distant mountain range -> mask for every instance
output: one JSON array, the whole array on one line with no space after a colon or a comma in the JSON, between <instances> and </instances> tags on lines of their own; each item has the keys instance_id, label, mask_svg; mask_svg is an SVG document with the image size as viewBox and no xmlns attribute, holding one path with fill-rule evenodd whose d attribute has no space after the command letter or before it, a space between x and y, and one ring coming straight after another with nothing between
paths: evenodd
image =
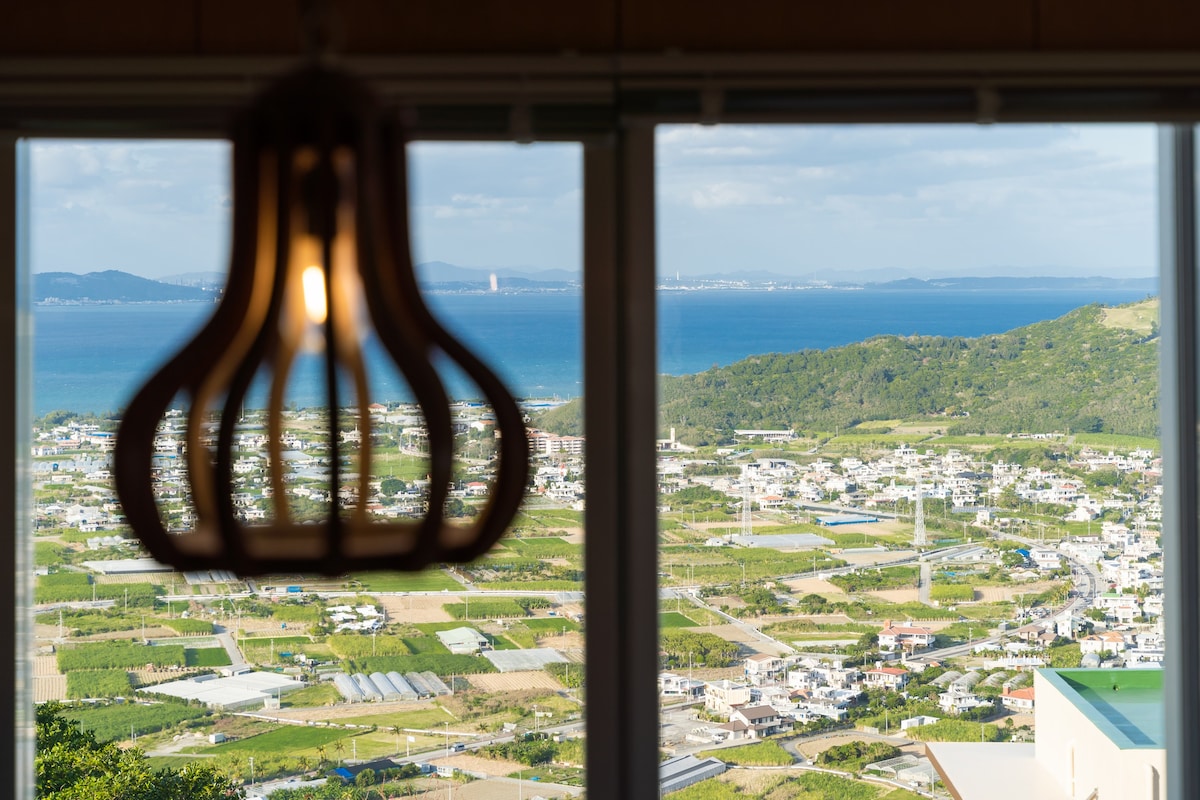
<instances>
[{"instance_id":1,"label":"distant mountain range","mask_svg":"<svg viewBox=\"0 0 1200 800\"><path fill-rule=\"evenodd\" d=\"M816 288L865 289L900 292L961 291L1045 291L1086 288L1121 288L1157 294L1157 278L1061 277L959 277L926 279L908 278L890 281L836 282L779 276L764 271L663 279L659 284L666 288L709 289L737 288ZM37 273L33 277L33 301L37 303L102 303L212 301L225 281L220 273L186 273L156 281L116 270L83 274L60 272ZM580 277L565 269L535 270L512 268L467 268L436 261L417 265L418 281L429 291L479 292L492 290L493 275L496 289L503 291L558 291L580 287Z\"/></svg>"}]
</instances>

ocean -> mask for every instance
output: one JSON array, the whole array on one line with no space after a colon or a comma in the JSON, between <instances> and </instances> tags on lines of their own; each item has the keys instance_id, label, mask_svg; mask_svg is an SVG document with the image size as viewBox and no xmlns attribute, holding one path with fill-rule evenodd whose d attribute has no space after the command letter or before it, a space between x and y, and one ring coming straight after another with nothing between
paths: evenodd
<instances>
[{"instance_id":1,"label":"ocean","mask_svg":"<svg viewBox=\"0 0 1200 800\"><path fill-rule=\"evenodd\" d=\"M839 346L882 334L980 336L1059 316L1076 307L1093 303L1120 304L1144 298L1143 292L1111 289L988 292L916 291L902 293L868 290L755 291L751 290L659 292L659 372L676 375L697 372L757 354ZM40 306L34 309L34 409L37 416L59 409L81 412L119 411L149 373L185 343L214 310L209 304L139 304L131 305ZM582 394L581 338L582 296L577 292L494 294L433 294L427 298L436 315L466 344L489 362L519 397L568 399ZM377 354L370 359L372 401L385 402L408 399L403 382L381 366ZM324 404L314 364L300 365L288 399L301 407ZM453 395L470 399L478 394L464 379L452 375L447 381Z\"/></svg>"}]
</instances>

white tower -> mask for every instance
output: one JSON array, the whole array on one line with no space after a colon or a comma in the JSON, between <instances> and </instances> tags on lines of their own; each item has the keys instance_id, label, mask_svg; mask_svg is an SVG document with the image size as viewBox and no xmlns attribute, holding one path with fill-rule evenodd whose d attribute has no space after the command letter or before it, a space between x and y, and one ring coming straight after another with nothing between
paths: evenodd
<instances>
[{"instance_id":1,"label":"white tower","mask_svg":"<svg viewBox=\"0 0 1200 800\"><path fill-rule=\"evenodd\" d=\"M923 496L921 483L918 479L916 491L915 519L913 539L914 547L920 548L927 545L927 540L923 507Z\"/></svg>"}]
</instances>

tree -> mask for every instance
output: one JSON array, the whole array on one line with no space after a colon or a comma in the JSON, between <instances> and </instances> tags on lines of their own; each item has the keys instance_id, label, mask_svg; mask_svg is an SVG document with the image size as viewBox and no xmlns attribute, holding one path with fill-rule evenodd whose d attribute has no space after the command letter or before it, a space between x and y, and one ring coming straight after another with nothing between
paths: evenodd
<instances>
[{"instance_id":1,"label":"tree","mask_svg":"<svg viewBox=\"0 0 1200 800\"><path fill-rule=\"evenodd\" d=\"M368 767L358 774L355 779L355 784L360 787L367 787L375 785L377 778L375 771Z\"/></svg>"},{"instance_id":2,"label":"tree","mask_svg":"<svg viewBox=\"0 0 1200 800\"><path fill-rule=\"evenodd\" d=\"M62 706L56 703L46 703L36 709L37 754L35 760L37 799L42 800L225 800L244 797L244 792L208 765L191 763L179 770L170 769L154 770L143 752L138 749L123 750L114 743L99 743L93 735L61 715Z\"/></svg>"},{"instance_id":3,"label":"tree","mask_svg":"<svg viewBox=\"0 0 1200 800\"><path fill-rule=\"evenodd\" d=\"M394 496L405 491L407 487L406 483L402 480L392 477L387 477L382 479L380 489L382 494L386 496Z\"/></svg>"}]
</instances>

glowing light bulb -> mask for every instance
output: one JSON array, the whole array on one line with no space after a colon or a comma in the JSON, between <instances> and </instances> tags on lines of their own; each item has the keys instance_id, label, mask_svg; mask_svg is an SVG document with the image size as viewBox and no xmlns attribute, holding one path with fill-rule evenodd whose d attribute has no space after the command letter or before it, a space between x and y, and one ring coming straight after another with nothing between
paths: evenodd
<instances>
[{"instance_id":1,"label":"glowing light bulb","mask_svg":"<svg viewBox=\"0 0 1200 800\"><path fill-rule=\"evenodd\" d=\"M313 265L305 268L302 277L303 292L306 312L310 321L315 324L323 324L327 318L328 308L323 271L319 266Z\"/></svg>"}]
</instances>

